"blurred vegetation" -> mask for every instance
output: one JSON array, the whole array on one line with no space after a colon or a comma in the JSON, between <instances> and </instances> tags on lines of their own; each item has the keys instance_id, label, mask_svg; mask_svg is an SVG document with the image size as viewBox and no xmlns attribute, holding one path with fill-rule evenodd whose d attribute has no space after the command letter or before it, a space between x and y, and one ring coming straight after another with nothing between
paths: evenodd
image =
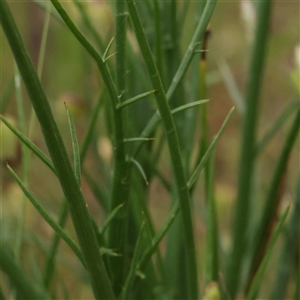
<instances>
[{"instance_id":1,"label":"blurred vegetation","mask_svg":"<svg viewBox=\"0 0 300 300\"><path fill-rule=\"evenodd\" d=\"M213 186L219 232L220 273L219 286L222 292L222 299L230 299L226 287L226 268L233 241L232 228L236 204L242 125L245 107L245 97L249 77L248 73L256 19L255 12L256 1L223 1L219 0L209 23L210 34L207 43L205 74L206 85L205 94L210 101L207 105L207 129L209 144L220 128L232 106L237 108L216 146ZM83 143L88 127L90 118L99 100L100 109L91 143L82 167L81 189L89 211L98 225L102 225L107 217L112 182L113 154L111 113L108 106L109 99L106 88L93 60L61 21L52 16L50 20L41 77L41 81L71 160L73 160L73 151L69 125L64 103L68 106L73 117L79 145ZM257 133L258 143L288 107L287 117L271 139L257 156L251 191L249 232L245 232L247 239L253 239L253 230L259 223L275 168L289 132L295 113L299 109L300 77L299 14L299 2L274 1L270 27L262 88L260 98ZM42 283L42 274L54 232L28 201L24 202L23 193L7 169L6 162L22 177L24 170L23 155L30 155L27 187L49 214L57 220L64 195L56 177L36 155L25 153L20 141L1 122L1 238L14 249L20 220L20 206L25 208L20 258L20 262L28 277L35 283ZM161 122L151 137L156 140L146 142L136 158L143 171L141 172L133 165L130 187L129 198L134 203L130 209L128 244L131 257L143 216L139 212L143 202L147 204L155 233L163 226L169 214L171 204L174 198L173 171ZM299 233L288 227L292 218L299 229L299 221L296 217L299 203L299 194L295 188L299 183L299 136L296 145L291 152L285 173L280 186L280 199L274 216L279 219L287 206L292 205L284 229L276 244L259 290L259 299L274 299L279 294L286 299L295 299L299 285L299 238ZM61 241L56 259L55 275L49 289L53 299L93 299L93 293L84 267L66 244ZM36 68L40 57L40 49L46 12L44 8L33 1L8 2L26 47ZM207 202L205 171L192 189L194 232L201 295L214 293L214 283L207 284L205 280L207 236L206 210ZM1 30L1 114L13 125L23 132L14 83L15 62L4 33ZM127 25L127 42L126 89L120 98L125 100L152 89L132 27ZM172 68L166 64L164 81L165 91L169 87L170 79L166 69L174 75L195 31L197 2L178 1L176 14L179 21L187 8L184 23L177 26L178 50L170 64ZM97 30L105 49L115 35L114 2L82 2L91 23ZM124 109L125 139L138 137L156 109L155 96L151 95ZM191 108L198 113L184 116L186 121L195 122L195 134L190 134L188 123L181 124L180 114L174 116L177 126L181 131L179 138L183 145L185 133L192 146L189 161L185 163L188 179L199 159L199 143L204 131L199 107ZM32 106L25 88L22 82L21 92L26 130L25 134L42 150L48 154L41 130L36 120L32 120ZM195 79L201 87L200 60L194 59L176 96L180 104L190 102ZM137 2L137 4L150 45L155 52L153 10L153 1ZM62 2L65 8L75 23L97 49L103 51L85 24L74 2ZM170 295L180 300L180 291L174 296L170 290L166 291L159 278L157 287L140 284L154 299L169 299ZM277 291L279 274L285 259L291 259L286 291ZM152 261L156 269L162 266L161 258L170 255L168 242L165 237L159 245L160 251ZM7 277L1 272L1 288L6 300L13 290ZM243 263L242 282L237 292L244 292L249 261ZM76 240L76 236L71 219L67 217L65 227L70 236ZM290 247L297 247L293 259L286 256L290 234L294 237ZM108 60L109 68L115 78L115 55ZM147 268L147 276L161 277L160 271ZM161 17L162 30L168 30L167 18ZM133 141L126 144L126 152L131 154ZM131 299L138 299L143 294L139 289ZM217 289L217 293L204 299L220 299ZM115 40L109 54L116 53ZM179 267L176 272L186 272ZM169 7L162 5L162 12ZM164 40L164 46L168 47L168 41ZM200 100L199 93L194 100Z\"/></svg>"}]
</instances>

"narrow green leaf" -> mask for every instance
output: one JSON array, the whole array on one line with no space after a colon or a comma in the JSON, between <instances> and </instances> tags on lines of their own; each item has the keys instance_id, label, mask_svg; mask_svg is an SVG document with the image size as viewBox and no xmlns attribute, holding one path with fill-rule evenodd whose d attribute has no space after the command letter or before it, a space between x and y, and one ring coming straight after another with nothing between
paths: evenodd
<instances>
[{"instance_id":1,"label":"narrow green leaf","mask_svg":"<svg viewBox=\"0 0 300 300\"><path fill-rule=\"evenodd\" d=\"M190 189L193 186L197 179L201 171L205 165L211 154L215 148L218 141L225 129L234 111L234 106L229 112L224 121L220 129L217 134L213 139L213 140L207 150L203 156L201 160L195 169L189 180L187 184Z\"/></svg>"},{"instance_id":2,"label":"narrow green leaf","mask_svg":"<svg viewBox=\"0 0 300 300\"><path fill-rule=\"evenodd\" d=\"M207 103L210 100L208 99L204 100L198 100L181 106L171 110L172 115L173 114L177 114L175 113L181 112L190 108L192 108L196 106L200 106L199 105Z\"/></svg>"},{"instance_id":3,"label":"narrow green leaf","mask_svg":"<svg viewBox=\"0 0 300 300\"><path fill-rule=\"evenodd\" d=\"M81 253L78 247L75 243L63 229L46 211L30 193L26 187L24 185L21 180L8 164L7 167L10 173L14 178L22 190L25 195L32 204L43 218L57 234L59 234L61 238L65 241L72 250L84 265L84 261Z\"/></svg>"},{"instance_id":4,"label":"narrow green leaf","mask_svg":"<svg viewBox=\"0 0 300 300\"><path fill-rule=\"evenodd\" d=\"M68 120L71 136L72 144L74 160L74 170L75 176L77 180L79 187L81 183L81 169L80 154L78 142L76 132L75 125L70 111L66 103L65 102L65 106L67 113Z\"/></svg>"},{"instance_id":5,"label":"narrow green leaf","mask_svg":"<svg viewBox=\"0 0 300 300\"><path fill-rule=\"evenodd\" d=\"M30 140L22 133L7 121L4 117L0 115L0 118L5 125L18 137L23 144L24 144L30 149L40 158L42 162L44 162L46 166L48 166L51 171L55 174L56 174L55 168L54 167L50 159Z\"/></svg>"},{"instance_id":6,"label":"narrow green leaf","mask_svg":"<svg viewBox=\"0 0 300 300\"><path fill-rule=\"evenodd\" d=\"M111 257L118 257L121 255L117 253L111 249L103 247L100 247L100 251L101 255L107 255Z\"/></svg>"},{"instance_id":7,"label":"narrow green leaf","mask_svg":"<svg viewBox=\"0 0 300 300\"><path fill-rule=\"evenodd\" d=\"M258 271L255 276L251 285L248 293L246 297L246 299L250 300L254 299L259 287L263 281L264 274L267 267L269 261L273 252L274 247L278 237L281 232L283 228L284 223L287 217L290 208L290 204L286 209L283 215L280 217L279 222L272 235L267 251L259 268Z\"/></svg>"},{"instance_id":8,"label":"narrow green leaf","mask_svg":"<svg viewBox=\"0 0 300 300\"><path fill-rule=\"evenodd\" d=\"M104 235L104 234L106 230L110 224L113 218L117 215L119 211L123 208L124 204L121 204L118 206L108 215L100 229L101 234Z\"/></svg>"},{"instance_id":9,"label":"narrow green leaf","mask_svg":"<svg viewBox=\"0 0 300 300\"><path fill-rule=\"evenodd\" d=\"M107 47L104 52L103 57L102 55L102 60L105 62L108 58L107 56L109 52L111 47L114 40L114 36L110 41Z\"/></svg>"},{"instance_id":10,"label":"narrow green leaf","mask_svg":"<svg viewBox=\"0 0 300 300\"><path fill-rule=\"evenodd\" d=\"M118 104L117 107L119 109L124 107L148 96L149 95L150 95L156 92L155 90L151 90L153 91L149 91L141 94L130 99L124 101Z\"/></svg>"},{"instance_id":11,"label":"narrow green leaf","mask_svg":"<svg viewBox=\"0 0 300 300\"><path fill-rule=\"evenodd\" d=\"M135 138L125 138L124 141L125 143L130 142L146 141L151 141L156 139L154 138L142 138L139 137Z\"/></svg>"},{"instance_id":12,"label":"narrow green leaf","mask_svg":"<svg viewBox=\"0 0 300 300\"><path fill-rule=\"evenodd\" d=\"M149 183L147 179L146 174L143 169L140 163L136 160L132 158L131 157L129 161L133 163L133 164L138 170L142 176L147 186L148 184L149 186Z\"/></svg>"},{"instance_id":13,"label":"narrow green leaf","mask_svg":"<svg viewBox=\"0 0 300 300\"><path fill-rule=\"evenodd\" d=\"M218 282L219 278L219 265L218 250L219 246L218 241L218 229L216 208L214 196L214 171L215 151L212 152L210 159L208 169L208 191L207 196L208 194L207 205L207 216L206 220L207 232L206 234L207 238L206 263L206 286L211 282Z\"/></svg>"}]
</instances>

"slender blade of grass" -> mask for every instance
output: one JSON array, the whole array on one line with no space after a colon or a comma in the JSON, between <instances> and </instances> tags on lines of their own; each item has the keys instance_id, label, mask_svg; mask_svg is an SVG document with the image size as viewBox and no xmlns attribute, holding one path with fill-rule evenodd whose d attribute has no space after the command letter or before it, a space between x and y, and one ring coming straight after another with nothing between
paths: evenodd
<instances>
[{"instance_id":1,"label":"slender blade of grass","mask_svg":"<svg viewBox=\"0 0 300 300\"><path fill-rule=\"evenodd\" d=\"M218 241L218 231L217 216L215 204L214 193L214 167L215 153L213 152L210 158L208 169L208 188L207 211L207 247L206 254L207 252L206 264L206 285L213 281L214 282L218 282L219 276L219 269L218 246L219 248Z\"/></svg>"},{"instance_id":2,"label":"slender blade of grass","mask_svg":"<svg viewBox=\"0 0 300 300\"><path fill-rule=\"evenodd\" d=\"M72 219L90 278L94 294L98 299L114 299L114 295L111 286L102 258L99 251L95 234L93 230L89 214L81 191L78 185L69 160L60 134L52 114L50 106L34 68L29 56L25 48L6 1L0 1L0 7L2 12L0 19L2 26L9 43L33 106L42 129L45 140L62 188L68 202Z\"/></svg>"},{"instance_id":3,"label":"slender blade of grass","mask_svg":"<svg viewBox=\"0 0 300 300\"><path fill-rule=\"evenodd\" d=\"M175 114L194 107L197 106L207 103L210 100L206 99L204 100L199 100L186 104L180 106L176 108L171 110L171 113L174 114Z\"/></svg>"},{"instance_id":4,"label":"slender blade of grass","mask_svg":"<svg viewBox=\"0 0 300 300\"><path fill-rule=\"evenodd\" d=\"M227 275L227 284L228 290L232 298L234 298L239 288L239 282L242 264L244 256L246 244L245 234L248 226L248 211L250 202L251 188L254 166L255 162L254 157L256 128L257 122L259 98L263 74L267 41L271 11L273 1L264 1L259 2L258 15L258 19L255 37L250 64L248 89L247 89L245 118L243 122L242 137L242 143L239 168L239 176L237 202L233 226L233 248L228 262Z\"/></svg>"},{"instance_id":5,"label":"slender blade of grass","mask_svg":"<svg viewBox=\"0 0 300 300\"><path fill-rule=\"evenodd\" d=\"M146 97L151 94L155 93L155 90L151 90L153 91L149 91L141 94L129 99L122 102L117 105L118 110L119 109L124 107L137 101Z\"/></svg>"},{"instance_id":6,"label":"slender blade of grass","mask_svg":"<svg viewBox=\"0 0 300 300\"><path fill-rule=\"evenodd\" d=\"M81 182L81 169L80 154L78 142L76 132L75 125L70 111L66 103L65 102L65 106L67 113L68 120L71 136L72 144L74 160L74 170L75 176L77 180L78 185L80 186Z\"/></svg>"},{"instance_id":7,"label":"slender blade of grass","mask_svg":"<svg viewBox=\"0 0 300 300\"><path fill-rule=\"evenodd\" d=\"M195 183L201 171L205 165L211 154L215 148L218 141L225 129L234 111L234 106L229 112L224 121L220 129L217 134L213 139L210 145L207 149L198 165L196 167L187 184L190 189Z\"/></svg>"},{"instance_id":8,"label":"slender blade of grass","mask_svg":"<svg viewBox=\"0 0 300 300\"><path fill-rule=\"evenodd\" d=\"M105 220L105 221L102 225L100 229L101 234L104 235L104 234L106 230L110 224L112 220L119 212L123 207L125 205L121 204L115 208L107 217Z\"/></svg>"},{"instance_id":9,"label":"slender blade of grass","mask_svg":"<svg viewBox=\"0 0 300 300\"><path fill-rule=\"evenodd\" d=\"M73 251L82 263L84 264L84 261L81 253L78 247L72 239L65 232L58 223L54 220L31 194L25 186L24 184L14 171L13 171L11 167L7 165L7 167L10 173L16 181L22 190L25 195L32 204L43 218L50 226L53 230L59 234L60 236L68 245Z\"/></svg>"},{"instance_id":10,"label":"slender blade of grass","mask_svg":"<svg viewBox=\"0 0 300 300\"><path fill-rule=\"evenodd\" d=\"M0 118L3 123L18 137L23 144L24 144L36 154L46 166L48 166L51 171L55 174L56 174L56 171L50 159L30 140L21 132L18 130L7 121L4 117L0 115Z\"/></svg>"},{"instance_id":11,"label":"slender blade of grass","mask_svg":"<svg viewBox=\"0 0 300 300\"><path fill-rule=\"evenodd\" d=\"M267 267L267 265L270 259L273 252L274 247L278 237L281 232L283 228L283 226L289 212L290 206L288 206L285 211L283 215L280 217L279 222L273 234L269 245L265 256L258 270L257 274L256 274L245 299L250 300L254 299L259 287L261 284L263 280L264 274Z\"/></svg>"}]
</instances>

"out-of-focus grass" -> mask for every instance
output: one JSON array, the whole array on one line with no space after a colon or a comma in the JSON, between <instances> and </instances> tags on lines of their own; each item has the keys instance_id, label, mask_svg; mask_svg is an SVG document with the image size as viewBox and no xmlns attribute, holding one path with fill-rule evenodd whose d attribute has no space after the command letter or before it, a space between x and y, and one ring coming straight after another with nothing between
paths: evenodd
<instances>
[{"instance_id":1,"label":"out-of-focus grass","mask_svg":"<svg viewBox=\"0 0 300 300\"><path fill-rule=\"evenodd\" d=\"M42 80L43 86L48 96L52 110L60 128L70 156L72 155L72 145L63 101L67 102L74 118L79 144L83 141L87 127L90 110L95 104L98 97L104 90L104 85L93 63L73 36L57 20L51 19ZM233 104L219 69L218 62L224 59L228 65L242 95L245 95L248 63L251 49L246 27L241 17L239 2L231 2L219 1L210 23L211 36L208 41L207 64L207 97L211 99L208 108L209 137L216 134ZM287 105L294 100L297 90L289 76L300 67L295 65L294 50L298 40L298 4L293 2L285 3L275 1L274 5L269 38L265 73L263 84L258 131L258 141L262 138ZM232 118L217 146L215 166L215 196L220 232L221 253L227 255L231 242L231 227L236 195L237 175L240 149L242 117L236 113ZM95 130L95 137L88 151L83 167L103 190L104 195L109 193L109 181L112 162L102 153L112 154L110 140L106 144L99 142L111 132L106 120L108 115L106 104L102 103ZM257 195L253 200L252 206L260 210L264 209L262 203L270 182L277 159L290 124L289 120L281 128L259 156L254 178L253 189ZM34 62L38 61L38 51L44 15L44 11L32 4L34 3L9 3L16 21ZM62 195L54 176L34 155L31 159L29 179L30 190L37 196L53 215L57 216ZM92 297L85 275L74 256L65 245L61 244L57 259L60 266L55 281L59 282L61 278L69 278L63 282L70 298L75 297L85 298ZM19 204L18 188L8 174L4 164L8 157L3 157L1 162L2 190L2 211L3 237L11 239L10 232L16 226ZM21 258L25 259L38 240L41 247L35 251L39 260L43 259L52 234L48 226L31 208L27 207L25 223L24 245ZM155 179L150 181L149 194L149 210L153 213L154 228L158 230L169 213L169 196L162 184ZM101 3L90 3L88 11L95 25L106 33L100 32L106 46L114 34L113 17L109 5ZM194 188L195 241L198 245L204 242L205 228L203 211L205 207L203 177ZM292 201L297 180L298 152L293 151L287 168L288 176L282 199L282 207ZM2 65L1 97L8 86L13 74L13 59L3 32L3 36L1 45ZM81 188L90 211L100 225L108 214L98 206L87 180L83 176ZM196 4L192 2L187 12L187 23L180 29L182 53L184 53L194 30L193 15ZM168 182L171 182L172 171L166 147L163 143L160 157L156 167ZM20 146L17 142L13 157L9 157L10 165L21 171ZM14 92L8 106L3 114L18 119ZM42 149L47 152L40 129L36 126L32 139ZM275 278L267 274L261 293L267 298L271 291L269 287ZM71 4L65 4L78 26L84 28L79 15ZM25 117L29 118L30 106L27 94L23 92ZM204 260L204 251L201 244L198 250L200 261ZM290 283L289 288L290 298L294 292L294 283ZM72 226L68 220L66 227L74 237ZM275 262L271 261L268 274L272 274ZM196 142L192 154L195 162L197 155ZM166 242L164 239L161 245L162 255L164 254ZM277 257L282 242L273 251ZM198 126L195 130L197 138L202 129ZM127 121L137 116L128 115ZM7 293L7 287L3 284L2 289ZM183 3L178 4L178 14ZM133 41L133 51L138 48ZM136 87L130 86L131 91L135 91ZM110 62L114 68L114 57ZM100 11L103 4L105 12ZM255 213L252 220L257 221ZM129 69L127 76L131 77Z\"/></svg>"}]
</instances>

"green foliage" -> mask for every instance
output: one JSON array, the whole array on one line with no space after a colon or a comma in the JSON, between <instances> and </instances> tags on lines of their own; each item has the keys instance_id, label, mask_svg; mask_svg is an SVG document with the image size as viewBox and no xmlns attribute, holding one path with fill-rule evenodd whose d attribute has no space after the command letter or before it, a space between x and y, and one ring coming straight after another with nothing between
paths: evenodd
<instances>
[{"instance_id":1,"label":"green foliage","mask_svg":"<svg viewBox=\"0 0 300 300\"><path fill-rule=\"evenodd\" d=\"M6 88L1 91L1 125L13 133L21 142L21 152L15 156L1 157L6 167L3 178L3 212L1 216L0 265L4 279L0 284L0 299L76 299L236 299L240 295L244 299L293 297L299 295L299 272L295 264L299 261L299 217L299 168L289 168L289 161L299 163L295 157L300 120L299 88L293 90L295 67L290 72L290 102L280 107L277 119L262 109L268 104L267 99L274 96L264 79L271 53L268 48L273 1L263 1L255 6L250 1L245 25L252 30L253 45L245 50L244 60L249 62L245 95L231 65L213 47L215 41L209 38L209 27L215 28L216 16L220 16L216 0L198 1L145 1L121 0L114 2L63 2L52 0L47 5L33 0L37 14L44 13L44 25L41 38L37 72L23 40L20 29L13 17L14 7L3 0L0 4L0 21L16 65L13 82L11 74L4 78ZM66 83L70 74L76 79L73 92L59 90L64 84L55 75L55 66L62 64L48 51L61 31L73 41L67 45L69 53L80 53L81 58L66 70ZM220 84L227 89L238 110L220 101L224 93L218 91ZM262 114L262 124L268 123L268 129L259 140L261 127L259 120ZM22 197L10 196L10 187L23 191ZM235 135L240 121L242 125L241 138ZM18 221L14 217L16 209L9 197L20 207L17 211ZM234 212L233 220L226 220L229 210ZM66 110L61 115L63 104L53 98L63 99ZM27 100L33 107L29 118ZM284 88L281 97L288 98ZM15 126L14 118L18 118L19 126ZM56 51L60 51L60 44L55 44ZM41 217L32 212L32 205ZM15 89L16 103L12 97ZM270 167L270 157L275 163ZM35 116L39 125L35 127Z\"/></svg>"}]
</instances>

